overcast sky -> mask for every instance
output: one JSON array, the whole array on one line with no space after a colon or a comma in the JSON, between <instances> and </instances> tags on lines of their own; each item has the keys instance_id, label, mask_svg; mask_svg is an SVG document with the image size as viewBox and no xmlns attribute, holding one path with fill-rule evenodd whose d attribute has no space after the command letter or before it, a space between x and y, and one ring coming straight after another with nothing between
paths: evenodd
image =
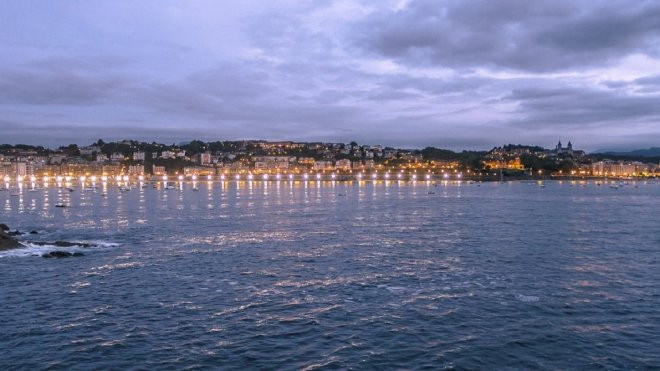
<instances>
[{"instance_id":1,"label":"overcast sky","mask_svg":"<svg viewBox=\"0 0 660 371\"><path fill-rule=\"evenodd\" d=\"M347 141L408 147L435 146L454 149L485 149L508 142L553 146L558 139L588 150L638 148L660 145L660 1L462 0L354 0L264 1L178 0L76 1L4 0L0 14L0 142L57 145L72 143L89 144L98 138L164 141L250 139Z\"/></svg>"}]
</instances>

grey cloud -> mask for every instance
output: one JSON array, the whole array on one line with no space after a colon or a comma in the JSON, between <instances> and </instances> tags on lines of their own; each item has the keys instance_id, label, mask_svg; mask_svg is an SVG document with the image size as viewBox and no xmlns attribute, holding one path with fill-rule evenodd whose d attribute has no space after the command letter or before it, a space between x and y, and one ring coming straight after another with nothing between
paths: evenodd
<instances>
[{"instance_id":1,"label":"grey cloud","mask_svg":"<svg viewBox=\"0 0 660 371\"><path fill-rule=\"evenodd\" d=\"M642 122L653 123L660 121L660 108L657 96L641 96L612 91L589 89L563 88L563 89L528 88L514 90L504 99L518 103L521 124L528 127L568 126L584 128L589 127L608 127L612 129L612 124L617 124L618 129L630 124Z\"/></svg>"},{"instance_id":2,"label":"grey cloud","mask_svg":"<svg viewBox=\"0 0 660 371\"><path fill-rule=\"evenodd\" d=\"M128 80L116 72L116 67L128 63L124 58L108 58L90 57L82 58L60 57L47 57L34 60L26 61L22 67L0 69L0 104L51 105L91 105L100 103L129 84Z\"/></svg>"},{"instance_id":3,"label":"grey cloud","mask_svg":"<svg viewBox=\"0 0 660 371\"><path fill-rule=\"evenodd\" d=\"M660 28L660 5L656 2L604 2L582 1L574 2L549 0L539 1L509 0L501 1L479 0L472 1L454 0L441 2L430 0L412 0L404 10L377 12L364 22L358 23L354 29L358 46L377 55L393 58L407 65L427 65L447 66L461 69L482 67L510 69L541 72L584 68L608 63L634 53L657 54Z\"/></svg>"}]
</instances>

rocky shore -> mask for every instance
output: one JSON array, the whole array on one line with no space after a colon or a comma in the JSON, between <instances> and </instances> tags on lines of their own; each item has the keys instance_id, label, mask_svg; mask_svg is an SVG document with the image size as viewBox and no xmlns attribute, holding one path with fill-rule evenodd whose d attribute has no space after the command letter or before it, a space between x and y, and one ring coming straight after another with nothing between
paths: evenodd
<instances>
[{"instance_id":1,"label":"rocky shore","mask_svg":"<svg viewBox=\"0 0 660 371\"><path fill-rule=\"evenodd\" d=\"M0 251L9 250L22 247L24 246L14 237L14 233L9 231L9 227L5 224L0 224Z\"/></svg>"},{"instance_id":2,"label":"rocky shore","mask_svg":"<svg viewBox=\"0 0 660 371\"><path fill-rule=\"evenodd\" d=\"M0 252L27 247L14 236L19 236L27 234L33 235L38 234L37 230L26 233L18 231L19 230L11 231L10 229L6 224L0 223ZM84 243L64 241L47 242L41 241L30 241L30 245L43 246L64 247L62 248L71 247L88 248L96 246L89 243ZM84 254L80 252L74 252L55 250L40 255L45 258L54 258L75 257L84 256Z\"/></svg>"}]
</instances>

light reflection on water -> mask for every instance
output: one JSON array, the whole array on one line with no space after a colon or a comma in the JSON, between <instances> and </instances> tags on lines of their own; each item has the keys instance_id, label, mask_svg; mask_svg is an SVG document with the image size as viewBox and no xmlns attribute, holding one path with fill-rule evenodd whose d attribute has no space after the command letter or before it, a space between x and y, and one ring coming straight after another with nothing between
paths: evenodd
<instances>
[{"instance_id":1,"label":"light reflection on water","mask_svg":"<svg viewBox=\"0 0 660 371\"><path fill-rule=\"evenodd\" d=\"M224 367L249 368L302 368L323 363L335 368L395 368L430 367L487 368L511 366L523 368L642 368L660 365L657 352L660 336L659 222L660 188L654 181L614 190L589 183L584 187L549 181L544 188L525 182L489 183L370 181L246 181L237 182L197 182L195 192L191 183L170 182L174 189L148 183L124 193L104 182L100 188L46 188L16 196L1 191L1 221L24 231L37 230L42 233L23 238L42 241L66 240L112 242L85 251L85 257L56 260L0 253L0 279L4 321L0 321L1 366L29 369L49 364L66 369L82 362L90 368L127 367L141 363L146 368ZM54 203L65 203L68 208L55 208Z\"/></svg>"}]
</instances>

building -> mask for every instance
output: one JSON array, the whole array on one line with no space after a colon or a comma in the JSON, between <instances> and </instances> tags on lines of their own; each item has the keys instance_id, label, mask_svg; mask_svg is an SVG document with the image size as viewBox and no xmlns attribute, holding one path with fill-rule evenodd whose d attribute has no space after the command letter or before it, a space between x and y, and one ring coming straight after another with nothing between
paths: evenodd
<instances>
[{"instance_id":1,"label":"building","mask_svg":"<svg viewBox=\"0 0 660 371\"><path fill-rule=\"evenodd\" d=\"M209 152L199 153L199 164L203 166L210 165L211 163L211 153Z\"/></svg>"},{"instance_id":2,"label":"building","mask_svg":"<svg viewBox=\"0 0 660 371\"><path fill-rule=\"evenodd\" d=\"M134 161L144 161L146 156L145 157L145 152L139 151L137 151L133 153L132 157Z\"/></svg>"},{"instance_id":3,"label":"building","mask_svg":"<svg viewBox=\"0 0 660 371\"><path fill-rule=\"evenodd\" d=\"M164 175L166 174L166 170L164 166L159 166L153 165L152 168L152 174L155 175Z\"/></svg>"},{"instance_id":4,"label":"building","mask_svg":"<svg viewBox=\"0 0 660 371\"><path fill-rule=\"evenodd\" d=\"M344 171L349 171L351 168L351 161L348 159L340 159L342 160L337 160L335 165L336 169Z\"/></svg>"},{"instance_id":5,"label":"building","mask_svg":"<svg viewBox=\"0 0 660 371\"><path fill-rule=\"evenodd\" d=\"M622 161L617 162L609 160L605 160L592 163L592 175L597 176L629 176L640 175L637 173L638 167L641 171L640 163L625 163Z\"/></svg>"},{"instance_id":6,"label":"building","mask_svg":"<svg viewBox=\"0 0 660 371\"><path fill-rule=\"evenodd\" d=\"M128 174L131 175L143 175L144 173L144 165L130 165L128 169Z\"/></svg>"},{"instance_id":7,"label":"building","mask_svg":"<svg viewBox=\"0 0 660 371\"><path fill-rule=\"evenodd\" d=\"M164 159L170 159L175 157L175 153L171 151L162 151L160 157Z\"/></svg>"},{"instance_id":8,"label":"building","mask_svg":"<svg viewBox=\"0 0 660 371\"><path fill-rule=\"evenodd\" d=\"M102 162L109 161L109 157L106 155L102 153L97 153L96 156L96 162Z\"/></svg>"},{"instance_id":9,"label":"building","mask_svg":"<svg viewBox=\"0 0 660 371\"><path fill-rule=\"evenodd\" d=\"M116 175L120 175L120 167L117 165L103 165L102 170L103 175L113 176Z\"/></svg>"},{"instance_id":10,"label":"building","mask_svg":"<svg viewBox=\"0 0 660 371\"><path fill-rule=\"evenodd\" d=\"M332 161L315 161L313 166L313 170L320 171L333 170L334 168Z\"/></svg>"}]
</instances>

